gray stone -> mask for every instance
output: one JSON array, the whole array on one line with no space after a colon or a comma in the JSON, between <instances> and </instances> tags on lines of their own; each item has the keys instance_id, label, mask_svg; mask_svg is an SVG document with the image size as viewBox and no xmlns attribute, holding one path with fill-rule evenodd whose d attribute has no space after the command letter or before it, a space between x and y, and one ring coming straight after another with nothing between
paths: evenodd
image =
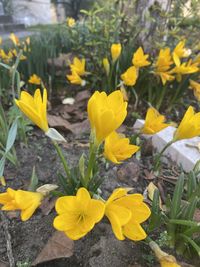
<instances>
[{"instance_id":1,"label":"gray stone","mask_svg":"<svg viewBox=\"0 0 200 267\"><path fill-rule=\"evenodd\" d=\"M191 171L194 167L198 160L200 160L200 150L199 152L197 148L194 147L199 143L200 143L200 137L193 137L195 138L181 140L176 142L169 147L164 153L165 156L168 157L178 165L183 167L183 170L187 172ZM160 152L167 143L172 140L174 132L175 132L176 128L171 126L169 126L163 130L151 136L152 135L143 135L146 139L152 138L152 143L154 148L159 152ZM144 120L137 120L133 128L138 129L140 129L144 124ZM166 161L166 157L162 157L161 160Z\"/></svg>"}]
</instances>

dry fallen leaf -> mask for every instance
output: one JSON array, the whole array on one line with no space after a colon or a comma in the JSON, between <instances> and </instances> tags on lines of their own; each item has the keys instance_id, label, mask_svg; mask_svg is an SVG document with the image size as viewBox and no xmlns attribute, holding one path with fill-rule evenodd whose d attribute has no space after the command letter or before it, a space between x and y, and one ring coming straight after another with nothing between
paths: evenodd
<instances>
[{"instance_id":1,"label":"dry fallen leaf","mask_svg":"<svg viewBox=\"0 0 200 267\"><path fill-rule=\"evenodd\" d=\"M90 97L90 92L87 90L83 90L85 91L82 91L78 93L77 94L75 98L76 102L79 102L84 100L88 100Z\"/></svg>"},{"instance_id":2,"label":"dry fallen leaf","mask_svg":"<svg viewBox=\"0 0 200 267\"><path fill-rule=\"evenodd\" d=\"M62 232L56 231L49 240L45 246L35 260L32 265L33 266L37 265L37 264L45 262L56 259L63 258L68 258L72 256L73 254L74 246L74 242L70 239Z\"/></svg>"},{"instance_id":3,"label":"dry fallen leaf","mask_svg":"<svg viewBox=\"0 0 200 267\"><path fill-rule=\"evenodd\" d=\"M74 132L72 126L68 121L64 119L60 116L48 115L48 122L50 127L59 129L72 132L72 133Z\"/></svg>"},{"instance_id":4,"label":"dry fallen leaf","mask_svg":"<svg viewBox=\"0 0 200 267\"><path fill-rule=\"evenodd\" d=\"M73 129L73 133L77 135L78 134L89 133L90 131L90 127L89 120L87 119L79 123L75 123L71 125L72 129Z\"/></svg>"},{"instance_id":5,"label":"dry fallen leaf","mask_svg":"<svg viewBox=\"0 0 200 267\"><path fill-rule=\"evenodd\" d=\"M50 197L46 197L42 202L42 205L41 203L40 208L43 214L46 215L50 214L50 213L54 207L55 205L56 199L50 199Z\"/></svg>"}]
</instances>

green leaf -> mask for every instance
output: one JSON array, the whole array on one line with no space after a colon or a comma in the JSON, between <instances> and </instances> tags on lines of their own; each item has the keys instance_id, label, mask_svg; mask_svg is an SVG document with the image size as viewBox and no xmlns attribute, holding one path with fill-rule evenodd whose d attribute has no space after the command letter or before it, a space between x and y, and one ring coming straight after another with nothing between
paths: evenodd
<instances>
[{"instance_id":1,"label":"green leaf","mask_svg":"<svg viewBox=\"0 0 200 267\"><path fill-rule=\"evenodd\" d=\"M200 225L200 223L190 220L183 220L175 219L171 219L170 218L169 223L174 224L182 225L192 227L199 227Z\"/></svg>"},{"instance_id":2,"label":"green leaf","mask_svg":"<svg viewBox=\"0 0 200 267\"><path fill-rule=\"evenodd\" d=\"M0 163L0 177L3 176L5 164L5 155L1 158Z\"/></svg>"},{"instance_id":3,"label":"green leaf","mask_svg":"<svg viewBox=\"0 0 200 267\"><path fill-rule=\"evenodd\" d=\"M184 188L184 173L182 173L179 177L177 182L175 188L172 200L170 209L170 213L169 215L171 219L173 219L177 218L177 214L178 215L181 208L181 201Z\"/></svg>"},{"instance_id":4,"label":"green leaf","mask_svg":"<svg viewBox=\"0 0 200 267\"><path fill-rule=\"evenodd\" d=\"M35 167L34 165L32 172L32 174L29 187L28 188L29 191L31 191L35 192L38 184L38 178L36 174Z\"/></svg>"},{"instance_id":5,"label":"green leaf","mask_svg":"<svg viewBox=\"0 0 200 267\"><path fill-rule=\"evenodd\" d=\"M180 236L188 243L192 246L197 253L200 258L200 247L189 237L183 234L178 235Z\"/></svg>"},{"instance_id":6,"label":"green leaf","mask_svg":"<svg viewBox=\"0 0 200 267\"><path fill-rule=\"evenodd\" d=\"M85 154L83 153L80 158L79 161L79 168L81 176L83 179L85 176Z\"/></svg>"},{"instance_id":7,"label":"green leaf","mask_svg":"<svg viewBox=\"0 0 200 267\"><path fill-rule=\"evenodd\" d=\"M151 215L149 221L150 219L148 229L150 232L154 230L157 226L158 228L161 222L161 218L160 203L160 197L159 190L157 189L155 189L154 192L152 204Z\"/></svg>"},{"instance_id":8,"label":"green leaf","mask_svg":"<svg viewBox=\"0 0 200 267\"><path fill-rule=\"evenodd\" d=\"M192 220L194 216L195 211L197 207L198 201L199 200L198 197L196 197L186 206L181 215L181 218L187 220Z\"/></svg>"},{"instance_id":9,"label":"green leaf","mask_svg":"<svg viewBox=\"0 0 200 267\"><path fill-rule=\"evenodd\" d=\"M12 124L11 128L9 129L7 141L6 145L6 149L5 150L7 154L12 147L15 141L17 133L17 128L18 116Z\"/></svg>"}]
</instances>

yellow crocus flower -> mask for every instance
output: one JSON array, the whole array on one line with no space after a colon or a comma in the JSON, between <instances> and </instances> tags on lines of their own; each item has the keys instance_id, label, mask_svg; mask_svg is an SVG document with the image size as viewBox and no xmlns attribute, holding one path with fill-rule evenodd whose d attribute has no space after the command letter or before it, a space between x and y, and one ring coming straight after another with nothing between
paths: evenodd
<instances>
[{"instance_id":1,"label":"yellow crocus flower","mask_svg":"<svg viewBox=\"0 0 200 267\"><path fill-rule=\"evenodd\" d=\"M15 103L26 116L34 123L46 133L49 130L47 118L47 110L46 112L47 106L47 91L45 88L43 91L43 100L41 94L40 89L37 89L34 94L34 97L25 91L22 91L19 100L15 99Z\"/></svg>"},{"instance_id":2,"label":"yellow crocus flower","mask_svg":"<svg viewBox=\"0 0 200 267\"><path fill-rule=\"evenodd\" d=\"M149 56L148 54L145 55L143 50L142 47L139 47L135 53L133 55L132 61L133 65L137 68L139 68L150 65L151 63L151 62L147 60Z\"/></svg>"},{"instance_id":3,"label":"yellow crocus flower","mask_svg":"<svg viewBox=\"0 0 200 267\"><path fill-rule=\"evenodd\" d=\"M6 53L2 48L0 51L0 59L1 57L3 61L7 63L9 63L13 57L13 55L11 51L7 52L9 53L7 55Z\"/></svg>"},{"instance_id":4,"label":"yellow crocus flower","mask_svg":"<svg viewBox=\"0 0 200 267\"><path fill-rule=\"evenodd\" d=\"M120 90L117 90L112 93L108 95L104 92L99 93L101 92L96 91L90 98L88 102L87 109L91 127L95 135L97 141L100 143L109 135L118 128L119 128L125 119L127 114L127 102L124 101L123 95Z\"/></svg>"},{"instance_id":5,"label":"yellow crocus flower","mask_svg":"<svg viewBox=\"0 0 200 267\"><path fill-rule=\"evenodd\" d=\"M138 78L137 71L137 70L135 66L133 66L129 67L121 76L121 80L122 79L124 84L128 86L134 86L136 84L137 76Z\"/></svg>"},{"instance_id":6,"label":"yellow crocus flower","mask_svg":"<svg viewBox=\"0 0 200 267\"><path fill-rule=\"evenodd\" d=\"M7 211L16 210L20 210L21 212L21 220L24 221L28 220L33 214L38 207L39 207L44 196L40 193L36 192L32 192L21 190L14 190L10 188L8 188L6 193L1 193L0 196L0 204L4 206L0 209L3 210Z\"/></svg>"},{"instance_id":7,"label":"yellow crocus flower","mask_svg":"<svg viewBox=\"0 0 200 267\"><path fill-rule=\"evenodd\" d=\"M74 73L74 72L78 74L80 76L82 76L86 74L85 67L85 60L84 58L80 60L80 59L76 57L73 59L73 63L71 64L70 65L71 72Z\"/></svg>"},{"instance_id":8,"label":"yellow crocus flower","mask_svg":"<svg viewBox=\"0 0 200 267\"><path fill-rule=\"evenodd\" d=\"M194 108L191 106L189 106L183 118L174 134L174 139L175 141L183 139L187 139L195 137L200 135L200 112L199 112L195 114Z\"/></svg>"},{"instance_id":9,"label":"yellow crocus flower","mask_svg":"<svg viewBox=\"0 0 200 267\"><path fill-rule=\"evenodd\" d=\"M177 61L178 60L182 58L187 57L191 54L191 50L190 49L186 49L185 46L185 40L181 41L176 45L176 46L172 54L173 55L173 59L176 65Z\"/></svg>"},{"instance_id":10,"label":"yellow crocus flower","mask_svg":"<svg viewBox=\"0 0 200 267\"><path fill-rule=\"evenodd\" d=\"M86 82L87 81L83 80L75 71L73 72L72 73L72 74L66 76L68 80L69 80L71 84L75 84L83 86L85 86Z\"/></svg>"},{"instance_id":11,"label":"yellow crocus flower","mask_svg":"<svg viewBox=\"0 0 200 267\"><path fill-rule=\"evenodd\" d=\"M70 17L66 19L66 22L69 27L73 27L76 23L74 18Z\"/></svg>"},{"instance_id":12,"label":"yellow crocus flower","mask_svg":"<svg viewBox=\"0 0 200 267\"><path fill-rule=\"evenodd\" d=\"M53 224L56 229L64 232L67 236L73 240L77 240L84 236L93 229L94 225L100 221L104 215L105 205L101 200L91 199L89 192L84 188L80 188L77 192L76 196L64 196L57 199L55 206L56 212L57 210L58 216L54 220Z\"/></svg>"},{"instance_id":13,"label":"yellow crocus flower","mask_svg":"<svg viewBox=\"0 0 200 267\"><path fill-rule=\"evenodd\" d=\"M21 45L20 44L20 42L18 37L13 33L11 33L9 39L10 37L10 39L13 43L15 46Z\"/></svg>"},{"instance_id":14,"label":"yellow crocus flower","mask_svg":"<svg viewBox=\"0 0 200 267\"><path fill-rule=\"evenodd\" d=\"M194 93L194 95L199 102L200 102L200 83L196 82L192 80L190 80L190 89L192 89Z\"/></svg>"},{"instance_id":15,"label":"yellow crocus flower","mask_svg":"<svg viewBox=\"0 0 200 267\"><path fill-rule=\"evenodd\" d=\"M110 70L110 65L108 59L109 58L103 58L103 62L102 60L103 66L104 68L107 76L109 76Z\"/></svg>"},{"instance_id":16,"label":"yellow crocus flower","mask_svg":"<svg viewBox=\"0 0 200 267\"><path fill-rule=\"evenodd\" d=\"M27 81L32 84L39 85L41 84L41 78L35 74L31 75L33 76L30 76L29 80Z\"/></svg>"},{"instance_id":17,"label":"yellow crocus flower","mask_svg":"<svg viewBox=\"0 0 200 267\"><path fill-rule=\"evenodd\" d=\"M119 57L121 53L122 47L120 43L115 43L117 44L112 44L111 49L111 54L113 62L115 62Z\"/></svg>"},{"instance_id":18,"label":"yellow crocus flower","mask_svg":"<svg viewBox=\"0 0 200 267\"><path fill-rule=\"evenodd\" d=\"M176 74L176 78L179 83L182 79L182 75L194 73L198 71L199 70L198 65L197 63L192 62L192 60L187 61L189 62L180 63L182 62L178 59L176 63L176 67L175 67L169 72L173 74L174 73Z\"/></svg>"},{"instance_id":19,"label":"yellow crocus flower","mask_svg":"<svg viewBox=\"0 0 200 267\"><path fill-rule=\"evenodd\" d=\"M165 48L160 50L158 58L155 64L155 71L154 71L156 75L160 76L160 77L162 81L163 85L165 85L167 81L171 81L174 80L175 77L171 75L170 71L170 67L173 63L171 55L170 50L169 48Z\"/></svg>"},{"instance_id":20,"label":"yellow crocus flower","mask_svg":"<svg viewBox=\"0 0 200 267\"><path fill-rule=\"evenodd\" d=\"M121 161L125 160L129 158L139 150L140 148L139 146L131 145L129 139L124 137L125 136L121 135L114 131L105 139L104 151L104 155L106 158L114 163L118 164L122 162Z\"/></svg>"},{"instance_id":21,"label":"yellow crocus flower","mask_svg":"<svg viewBox=\"0 0 200 267\"><path fill-rule=\"evenodd\" d=\"M151 212L149 208L143 201L143 196L140 194L127 194L127 190L123 188L117 188L113 192L106 202L105 210L105 214L108 218L111 224L113 232L117 239L122 240L126 237L134 241L138 241L142 240L146 238L146 234L140 224L147 220L150 216Z\"/></svg>"},{"instance_id":22,"label":"yellow crocus flower","mask_svg":"<svg viewBox=\"0 0 200 267\"><path fill-rule=\"evenodd\" d=\"M149 108L148 108L146 116L144 125L141 131L144 134L149 134L151 135L156 133L164 129L170 125L170 124L165 123L165 116L161 115L155 108L151 107Z\"/></svg>"}]
</instances>

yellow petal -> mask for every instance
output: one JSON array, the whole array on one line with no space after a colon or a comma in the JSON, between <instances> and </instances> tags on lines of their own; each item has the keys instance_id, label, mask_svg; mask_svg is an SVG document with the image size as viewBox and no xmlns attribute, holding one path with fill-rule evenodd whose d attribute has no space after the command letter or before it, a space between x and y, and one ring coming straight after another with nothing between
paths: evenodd
<instances>
[{"instance_id":1,"label":"yellow petal","mask_svg":"<svg viewBox=\"0 0 200 267\"><path fill-rule=\"evenodd\" d=\"M135 221L130 220L127 225L126 224L123 228L123 234L128 238L134 241L139 241L145 239L147 235L146 234L142 227L141 227L139 223L133 222Z\"/></svg>"}]
</instances>

